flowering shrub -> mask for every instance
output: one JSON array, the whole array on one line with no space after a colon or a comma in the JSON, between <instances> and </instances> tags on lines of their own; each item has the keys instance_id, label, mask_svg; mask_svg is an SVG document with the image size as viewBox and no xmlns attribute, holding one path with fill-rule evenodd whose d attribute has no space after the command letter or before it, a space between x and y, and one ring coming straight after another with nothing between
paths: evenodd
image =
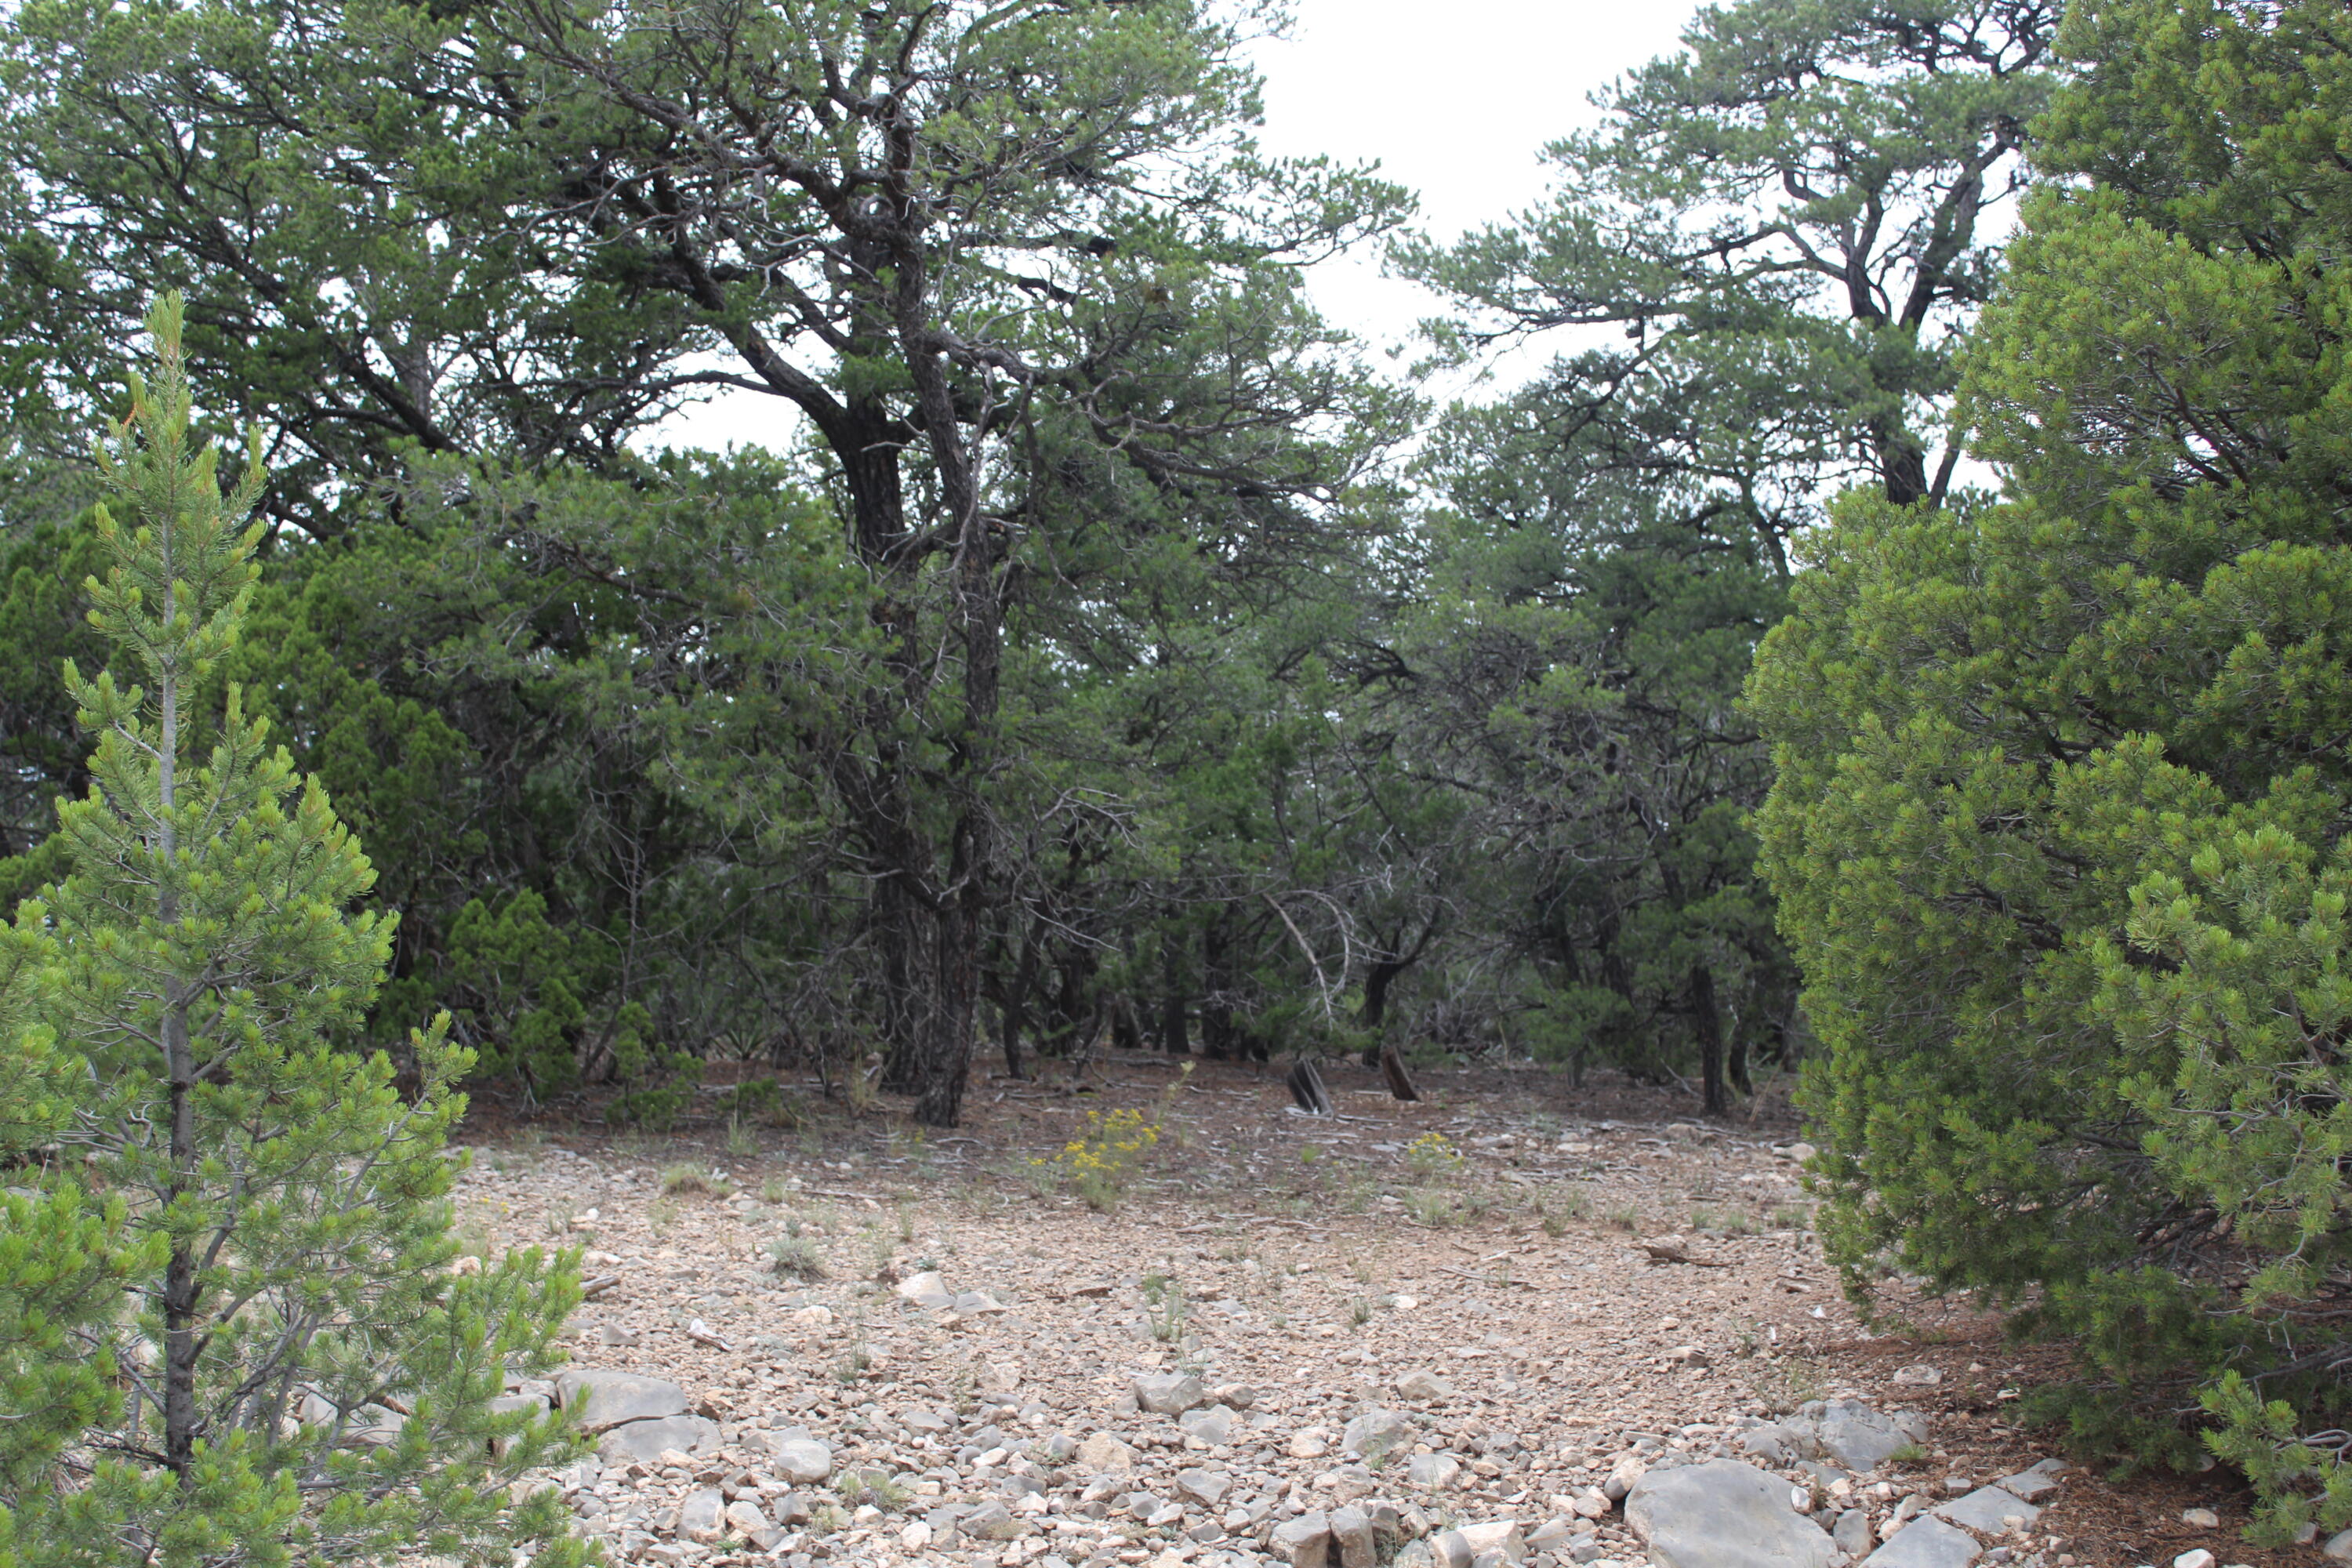
<instances>
[{"instance_id":1,"label":"flowering shrub","mask_svg":"<svg viewBox=\"0 0 2352 1568\"><path fill-rule=\"evenodd\" d=\"M1115 1203L1135 1164L1159 1142L1160 1130L1157 1121L1146 1121L1140 1110L1126 1109L1108 1113L1089 1110L1086 1133L1066 1142L1054 1156L1033 1159L1032 1165L1045 1168L1073 1184L1091 1207L1105 1208Z\"/></svg>"},{"instance_id":2,"label":"flowering shrub","mask_svg":"<svg viewBox=\"0 0 2352 1568\"><path fill-rule=\"evenodd\" d=\"M1421 1134L1404 1151L1407 1165L1415 1175L1423 1179L1455 1174L1465 1166L1465 1158L1442 1132L1433 1131Z\"/></svg>"}]
</instances>

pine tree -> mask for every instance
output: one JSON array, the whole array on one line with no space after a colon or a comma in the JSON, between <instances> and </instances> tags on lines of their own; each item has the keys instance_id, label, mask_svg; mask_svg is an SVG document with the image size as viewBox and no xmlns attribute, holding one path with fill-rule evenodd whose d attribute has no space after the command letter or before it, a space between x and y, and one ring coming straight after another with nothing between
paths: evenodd
<instances>
[{"instance_id":1,"label":"pine tree","mask_svg":"<svg viewBox=\"0 0 2352 1568\"><path fill-rule=\"evenodd\" d=\"M551 1426L493 1409L508 1373L551 1365L554 1334L577 1294L573 1262L527 1251L468 1278L451 1273L448 1131L465 1105L452 1085L470 1063L439 1023L410 1037L416 1089L401 1093L391 1060L337 1049L383 983L392 921L350 908L373 882L371 866L326 799L212 675L247 611L261 531L247 519L265 479L257 455L224 493L213 447L194 436L176 296L152 312L153 380L132 377L131 412L100 446L98 530L111 568L89 584L92 620L141 684L66 667L66 681L96 742L89 795L59 809L70 874L20 909L0 963L0 1091L21 1109L0 1137L18 1160L41 1158L55 1240L33 1243L29 1215L12 1211L0 1271L0 1384L7 1418L38 1399L48 1450L0 1451L0 1502L24 1563L139 1561L175 1565L373 1561L407 1548L503 1563L515 1546L562 1533L551 1497L512 1507L503 1484L570 1441ZM578 1562L580 1548L559 1542L539 1563ZM36 1355L55 1360L46 1382L26 1373Z\"/></svg>"}]
</instances>

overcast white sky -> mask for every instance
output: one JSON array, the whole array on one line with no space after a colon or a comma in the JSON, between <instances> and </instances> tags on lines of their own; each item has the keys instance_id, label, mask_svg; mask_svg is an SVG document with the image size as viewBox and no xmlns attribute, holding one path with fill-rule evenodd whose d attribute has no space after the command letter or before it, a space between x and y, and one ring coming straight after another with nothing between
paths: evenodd
<instances>
[{"instance_id":1,"label":"overcast white sky","mask_svg":"<svg viewBox=\"0 0 2352 1568\"><path fill-rule=\"evenodd\" d=\"M1296 0L1297 24L1288 39L1263 43L1256 55L1266 82L1264 150L1278 155L1324 153L1349 162L1379 162L1386 176L1419 193L1423 226L1445 238L1532 204L1545 189L1538 152L1546 142L1592 117L1587 96L1620 74L1675 47L1694 0ZM1405 343L1435 301L1413 286L1381 277L1376 257L1326 263L1310 279L1311 292L1327 315L1378 349ZM709 447L775 439L782 428L778 400L744 392L712 400L674 421L667 433L680 444Z\"/></svg>"},{"instance_id":2,"label":"overcast white sky","mask_svg":"<svg viewBox=\"0 0 2352 1568\"><path fill-rule=\"evenodd\" d=\"M1282 155L1326 153L1348 161L1379 161L1386 176L1419 193L1423 226L1446 239L1535 203L1547 184L1538 153L1547 142L1593 119L1589 95L1622 73L1677 47L1680 32L1698 5L1685 0L1295 0L1297 20L1289 39L1262 45L1257 56L1265 81L1265 149ZM1326 314L1378 347L1402 340L1434 306L1433 298L1403 282L1381 278L1375 258L1338 261L1318 270L1309 286Z\"/></svg>"}]
</instances>

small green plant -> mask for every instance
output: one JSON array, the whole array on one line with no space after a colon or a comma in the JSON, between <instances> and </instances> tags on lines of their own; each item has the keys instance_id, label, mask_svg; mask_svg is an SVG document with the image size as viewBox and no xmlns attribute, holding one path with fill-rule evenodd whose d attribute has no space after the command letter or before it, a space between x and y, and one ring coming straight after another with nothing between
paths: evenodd
<instances>
[{"instance_id":1,"label":"small green plant","mask_svg":"<svg viewBox=\"0 0 2352 1568\"><path fill-rule=\"evenodd\" d=\"M1316 1144L1309 1143L1301 1145L1299 1152L1299 1158L1302 1164L1312 1165L1320 1156L1321 1152Z\"/></svg>"},{"instance_id":2,"label":"small green plant","mask_svg":"<svg viewBox=\"0 0 2352 1568\"><path fill-rule=\"evenodd\" d=\"M1888 1455L1886 1463L1904 1468L1916 1468L1926 1464L1930 1457L1928 1450L1916 1442L1906 1442Z\"/></svg>"},{"instance_id":3,"label":"small green plant","mask_svg":"<svg viewBox=\"0 0 2352 1568\"><path fill-rule=\"evenodd\" d=\"M1409 1192L1403 1201L1406 1214L1416 1223L1425 1226L1441 1227L1452 1224L1460 1212L1453 1199L1442 1193L1421 1189Z\"/></svg>"},{"instance_id":4,"label":"small green plant","mask_svg":"<svg viewBox=\"0 0 2352 1568\"><path fill-rule=\"evenodd\" d=\"M771 1177L761 1187L761 1200L772 1206L780 1206L786 1201L791 1190L782 1179Z\"/></svg>"},{"instance_id":5,"label":"small green plant","mask_svg":"<svg viewBox=\"0 0 2352 1568\"><path fill-rule=\"evenodd\" d=\"M1811 1224L1811 1212L1801 1205L1782 1205L1776 1208L1770 1215L1770 1223L1775 1229L1804 1229Z\"/></svg>"},{"instance_id":6,"label":"small green plant","mask_svg":"<svg viewBox=\"0 0 2352 1568\"><path fill-rule=\"evenodd\" d=\"M845 1472L835 1484L835 1490L845 1505L852 1509L866 1503L888 1512L902 1510L912 1499L913 1493L887 1473L876 1468L854 1468Z\"/></svg>"},{"instance_id":7,"label":"small green plant","mask_svg":"<svg viewBox=\"0 0 2352 1568\"><path fill-rule=\"evenodd\" d=\"M861 1116L870 1113L879 1103L878 1081L885 1062L880 1052L869 1054L862 1063L846 1074L843 1081L844 1096L853 1113Z\"/></svg>"},{"instance_id":8,"label":"small green plant","mask_svg":"<svg viewBox=\"0 0 2352 1568\"><path fill-rule=\"evenodd\" d=\"M897 1206L898 1228L900 1241L910 1246L916 1239L916 1209L913 1202L902 1201Z\"/></svg>"},{"instance_id":9,"label":"small green plant","mask_svg":"<svg viewBox=\"0 0 2352 1568\"><path fill-rule=\"evenodd\" d=\"M1707 1231L1720 1228L1720 1218L1712 1208L1701 1205L1693 1207L1690 1217L1690 1228L1695 1231Z\"/></svg>"},{"instance_id":10,"label":"small green plant","mask_svg":"<svg viewBox=\"0 0 2352 1568\"><path fill-rule=\"evenodd\" d=\"M824 1279L825 1269L822 1255L813 1240L794 1235L789 1235L772 1239L768 1247L772 1272L782 1278L809 1281Z\"/></svg>"},{"instance_id":11,"label":"small green plant","mask_svg":"<svg viewBox=\"0 0 2352 1568\"><path fill-rule=\"evenodd\" d=\"M740 1161L752 1159L760 1152L760 1144L756 1133L739 1115L730 1118L725 1145L730 1158Z\"/></svg>"},{"instance_id":12,"label":"small green plant","mask_svg":"<svg viewBox=\"0 0 2352 1568\"><path fill-rule=\"evenodd\" d=\"M830 1371L835 1381L845 1385L856 1384L872 1366L872 1358L868 1348L861 1342L854 1344L832 1364Z\"/></svg>"},{"instance_id":13,"label":"small green plant","mask_svg":"<svg viewBox=\"0 0 2352 1568\"><path fill-rule=\"evenodd\" d=\"M1629 1233L1638 1231L1640 1225L1639 1210L1631 1205L1615 1206L1609 1210L1606 1216L1608 1223L1613 1226Z\"/></svg>"},{"instance_id":14,"label":"small green plant","mask_svg":"<svg viewBox=\"0 0 2352 1568\"><path fill-rule=\"evenodd\" d=\"M1359 1295L1351 1298L1349 1304L1349 1317L1350 1325L1360 1328L1369 1323L1374 1315L1374 1307L1372 1301L1365 1296Z\"/></svg>"},{"instance_id":15,"label":"small green plant","mask_svg":"<svg viewBox=\"0 0 2352 1568\"><path fill-rule=\"evenodd\" d=\"M1827 1385L1817 1365L1803 1356L1790 1355L1769 1363L1751 1380L1759 1395L1775 1415L1792 1413L1807 1403L1823 1397Z\"/></svg>"},{"instance_id":16,"label":"small green plant","mask_svg":"<svg viewBox=\"0 0 2352 1568\"><path fill-rule=\"evenodd\" d=\"M649 1201L646 1209L646 1224L649 1231L657 1237L666 1234L674 1227L679 1213L679 1206L676 1200L667 1196L661 1196Z\"/></svg>"},{"instance_id":17,"label":"small green plant","mask_svg":"<svg viewBox=\"0 0 2352 1568\"><path fill-rule=\"evenodd\" d=\"M1151 1337L1160 1342L1177 1343L1183 1338L1187 1311L1185 1298L1181 1285L1170 1280L1159 1296L1147 1298L1147 1319Z\"/></svg>"},{"instance_id":18,"label":"small green plant","mask_svg":"<svg viewBox=\"0 0 2352 1568\"><path fill-rule=\"evenodd\" d=\"M451 1232L452 1240L457 1248L456 1256L475 1258L487 1263L493 1259L493 1242L487 1224L479 1215L472 1215L459 1222Z\"/></svg>"},{"instance_id":19,"label":"small green plant","mask_svg":"<svg viewBox=\"0 0 2352 1568\"><path fill-rule=\"evenodd\" d=\"M1458 1174L1466 1165L1465 1156L1441 1132L1433 1130L1419 1136L1403 1151L1406 1164L1415 1176L1424 1180L1444 1179Z\"/></svg>"},{"instance_id":20,"label":"small green plant","mask_svg":"<svg viewBox=\"0 0 2352 1568\"><path fill-rule=\"evenodd\" d=\"M694 1163L679 1163L665 1167L660 1178L661 1190L665 1195L695 1194L723 1194L728 1189L725 1183L717 1179L711 1173Z\"/></svg>"},{"instance_id":21,"label":"small green plant","mask_svg":"<svg viewBox=\"0 0 2352 1568\"><path fill-rule=\"evenodd\" d=\"M849 1527L849 1513L832 1500L819 1501L812 1508L808 1523L809 1533L822 1539L837 1536Z\"/></svg>"}]
</instances>

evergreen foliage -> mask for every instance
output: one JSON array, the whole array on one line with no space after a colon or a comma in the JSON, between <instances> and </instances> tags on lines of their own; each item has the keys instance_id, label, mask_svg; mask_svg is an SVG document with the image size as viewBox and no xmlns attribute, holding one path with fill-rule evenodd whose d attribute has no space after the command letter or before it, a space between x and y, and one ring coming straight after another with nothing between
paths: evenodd
<instances>
[{"instance_id":1,"label":"evergreen foliage","mask_svg":"<svg viewBox=\"0 0 2352 1568\"><path fill-rule=\"evenodd\" d=\"M2242 1467L2266 1497L2265 1531L2352 1522L2346 1415L2352 1404L2352 1223L2342 1163L2352 1148L2345 903L2351 890L2352 517L2344 496L2352 203L2337 148L2352 112L2352 26L2339 5L2095 0L2071 8L2062 41L2078 73L2043 119L2037 159L2054 176L2032 197L2006 288L1969 352L1963 409L2012 482L2005 505L1942 514L1852 499L1796 585L1797 613L1768 638L1750 689L1779 772L1759 832L1826 1054L1808 1089L1826 1136L1827 1241L1857 1288L1880 1259L2028 1307L2025 1322L2077 1337L2084 1378L2057 1396L2085 1444L2184 1462L2203 1444Z\"/></svg>"},{"instance_id":2,"label":"evergreen foliage","mask_svg":"<svg viewBox=\"0 0 2352 1568\"><path fill-rule=\"evenodd\" d=\"M152 379L132 378L130 412L99 449L106 504L94 519L109 570L88 583L91 620L136 683L67 663L66 681L95 741L89 795L58 809L67 876L21 905L0 949L0 1092L11 1112L1 1146L13 1159L42 1161L39 1196L11 1200L0 1262L0 1340L12 1354L0 1381L0 1505L25 1564L142 1560L168 1564L371 1561L415 1548L479 1559L546 1540L540 1563L577 1562L552 1498L510 1507L503 1484L569 1441L556 1427L491 1409L509 1370L542 1370L577 1288L572 1262L524 1251L469 1278L450 1273L448 1131L465 1106L453 1086L471 1064L440 1021L407 1043L416 1087L401 1093L389 1056L355 1057L334 1045L374 997L392 943L392 921L347 909L374 880L360 846L218 672L248 616L259 530L247 517L264 478L257 455L225 491L193 424L175 297L152 313Z\"/></svg>"}]
</instances>

